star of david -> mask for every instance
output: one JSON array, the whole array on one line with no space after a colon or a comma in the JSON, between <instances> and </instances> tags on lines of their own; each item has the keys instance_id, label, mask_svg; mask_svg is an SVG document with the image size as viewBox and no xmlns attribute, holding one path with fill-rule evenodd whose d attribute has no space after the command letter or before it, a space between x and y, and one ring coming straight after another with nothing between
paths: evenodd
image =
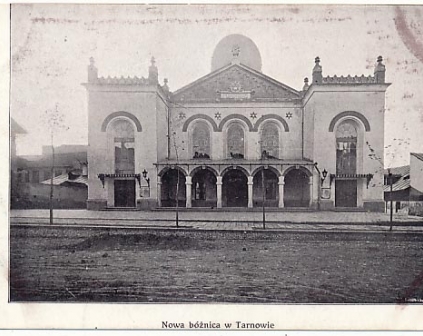
<instances>
[{"instance_id":1,"label":"star of david","mask_svg":"<svg viewBox=\"0 0 423 336\"><path fill-rule=\"evenodd\" d=\"M216 118L214 119L220 120L221 118L221 113L220 112L216 112L214 117Z\"/></svg>"},{"instance_id":2,"label":"star of david","mask_svg":"<svg viewBox=\"0 0 423 336\"><path fill-rule=\"evenodd\" d=\"M179 119L181 120L185 118L186 116L187 115L183 112L180 112L178 116Z\"/></svg>"},{"instance_id":3,"label":"star of david","mask_svg":"<svg viewBox=\"0 0 423 336\"><path fill-rule=\"evenodd\" d=\"M253 111L250 115L250 118L254 119L257 118L257 114L254 112Z\"/></svg>"},{"instance_id":4,"label":"star of david","mask_svg":"<svg viewBox=\"0 0 423 336\"><path fill-rule=\"evenodd\" d=\"M287 112L286 114L286 118L289 119L291 119L293 116L292 112Z\"/></svg>"}]
</instances>

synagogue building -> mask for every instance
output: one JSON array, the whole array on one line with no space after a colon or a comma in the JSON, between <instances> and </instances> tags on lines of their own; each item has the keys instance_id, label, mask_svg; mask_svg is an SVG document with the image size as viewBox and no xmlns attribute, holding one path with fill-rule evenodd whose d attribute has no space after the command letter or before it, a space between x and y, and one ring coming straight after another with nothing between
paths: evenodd
<instances>
[{"instance_id":1,"label":"synagogue building","mask_svg":"<svg viewBox=\"0 0 423 336\"><path fill-rule=\"evenodd\" d=\"M381 55L376 59L374 73L366 75L324 76L323 61L316 56L310 79L305 78L303 88L295 89L263 73L260 51L252 40L242 35L229 35L218 42L211 59L211 72L174 92L170 92L167 79L160 83L158 68L153 57L146 77L121 78L99 77L93 58L88 67L88 81L84 85L88 92L88 209L124 208L131 209L145 209L173 207L200 208L253 208L263 206L277 208L309 208L321 210L355 208L370 211L384 211L383 171L385 92L389 85L385 81L385 69Z\"/></svg>"}]
</instances>

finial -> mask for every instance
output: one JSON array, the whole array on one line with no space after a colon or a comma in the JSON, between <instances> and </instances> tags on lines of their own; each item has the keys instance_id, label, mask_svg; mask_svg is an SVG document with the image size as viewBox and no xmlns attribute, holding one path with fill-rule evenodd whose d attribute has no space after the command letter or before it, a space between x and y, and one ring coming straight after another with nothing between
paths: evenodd
<instances>
[{"instance_id":1,"label":"finial","mask_svg":"<svg viewBox=\"0 0 423 336\"><path fill-rule=\"evenodd\" d=\"M306 76L304 79L304 82L303 91L307 91L309 87L309 83L308 85L309 80Z\"/></svg>"},{"instance_id":2,"label":"finial","mask_svg":"<svg viewBox=\"0 0 423 336\"><path fill-rule=\"evenodd\" d=\"M95 65L95 61L93 57L90 57L89 60L90 63L88 67L88 81L89 83L97 81L98 77L98 71Z\"/></svg>"},{"instance_id":3,"label":"finial","mask_svg":"<svg viewBox=\"0 0 423 336\"><path fill-rule=\"evenodd\" d=\"M315 63L319 64L320 62L320 58L318 55L315 59Z\"/></svg>"},{"instance_id":4,"label":"finial","mask_svg":"<svg viewBox=\"0 0 423 336\"><path fill-rule=\"evenodd\" d=\"M385 74L386 70L385 65L381 62L383 61L383 57L382 56L378 56L377 59L377 64L376 64L374 72L375 78L376 83L385 83Z\"/></svg>"},{"instance_id":5,"label":"finial","mask_svg":"<svg viewBox=\"0 0 423 336\"><path fill-rule=\"evenodd\" d=\"M168 78L164 78L164 84L167 85L168 83Z\"/></svg>"},{"instance_id":6,"label":"finial","mask_svg":"<svg viewBox=\"0 0 423 336\"><path fill-rule=\"evenodd\" d=\"M148 79L151 84L156 85L158 84L158 70L156 66L155 65L155 60L154 55L151 59L151 64L149 68L149 75Z\"/></svg>"}]
</instances>

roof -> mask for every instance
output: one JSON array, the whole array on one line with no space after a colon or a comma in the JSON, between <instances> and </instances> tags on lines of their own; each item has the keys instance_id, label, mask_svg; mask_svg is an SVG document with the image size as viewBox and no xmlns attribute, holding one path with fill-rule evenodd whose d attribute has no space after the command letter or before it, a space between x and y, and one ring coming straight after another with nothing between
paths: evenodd
<instances>
[{"instance_id":1,"label":"roof","mask_svg":"<svg viewBox=\"0 0 423 336\"><path fill-rule=\"evenodd\" d=\"M396 191L404 190L410 187L410 180L409 175L405 175L407 176L403 177L399 180L393 184L392 189L393 192ZM383 188L384 192L390 192L390 185L384 185Z\"/></svg>"},{"instance_id":2,"label":"roof","mask_svg":"<svg viewBox=\"0 0 423 336\"><path fill-rule=\"evenodd\" d=\"M300 98L300 92L268 76L241 63L231 63L202 77L172 93L172 100L176 101L181 100L191 100L189 99L200 100L208 99L215 101L217 92L224 92L221 90L227 90L231 85L236 84L237 88L233 90L240 93L247 92L254 92L254 97L260 99L267 98L278 99L296 99ZM242 90L245 88L247 91Z\"/></svg>"},{"instance_id":3,"label":"roof","mask_svg":"<svg viewBox=\"0 0 423 336\"><path fill-rule=\"evenodd\" d=\"M12 134L26 134L27 132L24 128L17 123L12 117L10 120L11 135Z\"/></svg>"},{"instance_id":4,"label":"roof","mask_svg":"<svg viewBox=\"0 0 423 336\"><path fill-rule=\"evenodd\" d=\"M409 153L414 156L420 160L423 161L423 153Z\"/></svg>"},{"instance_id":5,"label":"roof","mask_svg":"<svg viewBox=\"0 0 423 336\"><path fill-rule=\"evenodd\" d=\"M389 168L392 174L393 175L400 176L404 176L410 173L410 165L406 165L402 166L390 168ZM388 169L384 169L384 175L388 175L389 174Z\"/></svg>"},{"instance_id":6,"label":"roof","mask_svg":"<svg viewBox=\"0 0 423 336\"><path fill-rule=\"evenodd\" d=\"M87 152L75 152L77 153L55 154L54 157L54 163L55 167L72 167L79 162L80 163L87 163ZM35 167L50 167L52 163L52 155L45 154L41 155L21 156L17 158L22 160L17 162L20 163L25 167L28 168Z\"/></svg>"},{"instance_id":7,"label":"roof","mask_svg":"<svg viewBox=\"0 0 423 336\"><path fill-rule=\"evenodd\" d=\"M87 176L79 176L73 179L69 179L69 175L67 174L63 174L53 178L53 185L61 185L66 183L69 184L83 184L87 186L88 186L88 180ZM47 179L47 180L40 182L43 184L47 184L48 186L51 182L51 179Z\"/></svg>"}]
</instances>

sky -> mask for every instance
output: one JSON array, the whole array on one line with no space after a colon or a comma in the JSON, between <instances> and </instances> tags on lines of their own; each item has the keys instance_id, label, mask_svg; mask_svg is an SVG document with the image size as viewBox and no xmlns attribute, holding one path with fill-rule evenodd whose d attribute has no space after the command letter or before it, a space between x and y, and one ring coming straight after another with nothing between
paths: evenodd
<instances>
[{"instance_id":1,"label":"sky","mask_svg":"<svg viewBox=\"0 0 423 336\"><path fill-rule=\"evenodd\" d=\"M46 116L56 107L63 118L64 127L55 137L54 144L88 144L87 92L81 84L87 82L87 68L90 57L94 57L100 76L147 76L151 57L155 57L161 84L166 77L172 92L211 72L211 59L215 47L221 39L230 34L242 34L252 39L260 50L263 73L298 90L302 89L304 77L311 77L315 56L320 57L324 75L372 75L377 56L382 55L386 66L386 81L392 83L386 94L385 129L385 167L409 164L409 152L423 152L423 6L304 5L95 5L13 4L11 14L11 87L10 114L28 133L17 139L17 155L40 154L42 146L50 144L50 135Z\"/></svg>"}]
</instances>

